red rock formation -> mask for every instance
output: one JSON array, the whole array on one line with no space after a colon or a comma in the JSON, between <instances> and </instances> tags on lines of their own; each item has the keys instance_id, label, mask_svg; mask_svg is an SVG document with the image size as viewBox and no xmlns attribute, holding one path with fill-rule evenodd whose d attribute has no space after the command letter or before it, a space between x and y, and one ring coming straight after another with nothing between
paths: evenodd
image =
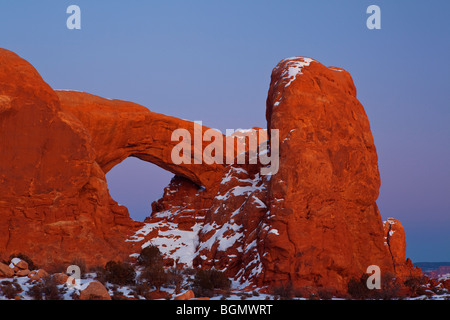
<instances>
[{"instance_id":1,"label":"red rock formation","mask_svg":"<svg viewBox=\"0 0 450 320\"><path fill-rule=\"evenodd\" d=\"M0 50L0 135L7 138L0 140L0 149L3 155L0 161L0 253L5 257L12 253L22 252L28 255L40 265L46 266L63 262L68 263L75 258L85 259L88 265L103 264L110 259L124 259L130 254L129 243L124 239L142 224L130 219L126 208L119 205L110 197L105 178L105 173L128 156L134 156L156 164L207 188L212 187L223 176L224 164L174 164L171 160L171 151L178 141L171 141L172 132L176 129L186 129L194 140L194 123L151 112L145 107L129 102L101 98L87 93L64 91L54 92L29 63L8 50ZM195 149L199 147L193 142L188 144L192 149L191 160L195 157ZM200 126L201 135L210 129ZM201 142L200 149L204 149L206 143ZM222 138L226 144L225 136L219 134Z\"/></svg>"},{"instance_id":2,"label":"red rock formation","mask_svg":"<svg viewBox=\"0 0 450 320\"><path fill-rule=\"evenodd\" d=\"M80 291L80 295L79 299L82 300L111 300L111 296L109 295L108 291L104 286L103 284L98 281L93 281L89 283L89 284L86 288Z\"/></svg>"},{"instance_id":3,"label":"red rock formation","mask_svg":"<svg viewBox=\"0 0 450 320\"><path fill-rule=\"evenodd\" d=\"M30 64L7 50L0 50L0 137L0 149L4 155L0 160L0 252L6 256L16 252L24 253L43 266L83 257L88 265L102 264L111 259L125 259L150 243L159 246L168 264L220 269L243 284L273 287L290 282L296 287L326 287L337 292L346 292L348 280L366 273L368 265L379 265L383 273L396 272L403 276L413 268L411 262L404 259L404 232L396 223L383 226L376 202L380 183L376 152L367 117L356 96L356 90L350 75L343 69L326 67L314 60L306 58L285 59L273 70L266 111L268 129L279 129L280 166L277 174L262 176L260 163L244 164L174 164L170 155L176 143L171 138L173 130L183 128L194 137L194 123L151 112L142 106L129 102L105 99L84 93L52 90ZM129 155L154 163L176 174L160 199L152 204L153 214L142 224L131 220L125 207L119 206L109 195L104 174ZM231 137L219 136L224 144L231 139L242 141L241 132ZM186 145L203 150L208 143L197 145L189 140ZM256 146L246 145L246 160ZM210 129L201 126L202 134ZM260 154L267 152L262 144ZM235 144L233 154L240 149Z\"/></svg>"},{"instance_id":4,"label":"red rock formation","mask_svg":"<svg viewBox=\"0 0 450 320\"><path fill-rule=\"evenodd\" d=\"M231 165L227 167L221 183L215 188L203 191L185 179L175 178L165 190L163 198L153 204L153 213L146 221L147 225L130 240L144 246L150 243L158 245L171 263L181 263L204 268L216 268L245 283L272 287L290 282L296 287L326 287L341 293L346 291L348 280L360 277L370 265L379 265L383 274L398 271L399 275L407 268L411 269L411 262L401 257L402 245L391 243L396 259L402 260L402 270L397 266L385 237L382 221L376 203L380 183L376 152L367 117L362 106L356 98L356 90L349 74L340 68L328 68L313 60L296 58L284 60L274 69L267 104L268 129L278 129L280 134L280 169L274 176L259 176L260 165Z\"/></svg>"},{"instance_id":5,"label":"red rock formation","mask_svg":"<svg viewBox=\"0 0 450 320\"><path fill-rule=\"evenodd\" d=\"M114 258L124 258L125 238L138 225L130 219L126 208L119 206L109 195L104 174L95 160L95 151L90 143L91 137L80 121L74 116L61 108L58 97L29 63L10 51L0 49L0 148L2 155L0 159L0 252L5 258L13 253L23 252L30 257L38 264L43 266L63 262L69 262L75 258L85 259L88 264L100 264Z\"/></svg>"},{"instance_id":6,"label":"red rock formation","mask_svg":"<svg viewBox=\"0 0 450 320\"><path fill-rule=\"evenodd\" d=\"M195 138L194 123L151 112L146 108L130 102L106 99L80 92L53 91L30 64L13 53L2 49L0 55L0 135L5 138L0 140L0 149L3 155L0 160L0 251L6 258L10 253L23 252L41 265L46 266L63 262L68 263L75 258L84 259L88 265L103 264L110 259L125 259L129 254L129 243L124 240L141 224L130 219L126 208L118 205L109 195L105 177L105 173L128 156L134 156L153 163L208 188L223 176L224 165L211 164L174 165L171 159L171 151L178 142L171 141L172 130L184 128ZM192 160L195 155L195 142L192 142ZM201 133L205 133L208 128L200 126Z\"/></svg>"},{"instance_id":7,"label":"red rock formation","mask_svg":"<svg viewBox=\"0 0 450 320\"><path fill-rule=\"evenodd\" d=\"M422 270L418 267L414 267L410 259L408 257L406 260L406 241L404 229L399 220L392 218L388 218L384 223L385 244L387 245L391 255L394 266L395 272L398 278L404 281L412 277L422 277Z\"/></svg>"},{"instance_id":8,"label":"red rock formation","mask_svg":"<svg viewBox=\"0 0 450 320\"><path fill-rule=\"evenodd\" d=\"M269 182L270 222L271 228L278 230L278 234L269 234L263 243L267 253L262 260L265 267L265 282L272 285L289 280L296 286L330 287L342 291L346 289L350 277L360 277L370 265L379 265L383 272L393 272L392 262L384 243L383 225L376 204L380 183L376 151L365 111L356 97L356 90L350 75L343 69L326 67L313 59L297 57L283 60L273 69L267 104L268 129L280 129L280 169Z\"/></svg>"}]
</instances>

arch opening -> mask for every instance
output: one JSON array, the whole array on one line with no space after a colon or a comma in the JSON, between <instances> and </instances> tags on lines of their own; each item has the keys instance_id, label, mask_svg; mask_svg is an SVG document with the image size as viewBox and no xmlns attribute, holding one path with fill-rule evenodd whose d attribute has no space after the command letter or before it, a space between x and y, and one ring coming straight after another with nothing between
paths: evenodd
<instances>
[{"instance_id":1,"label":"arch opening","mask_svg":"<svg viewBox=\"0 0 450 320\"><path fill-rule=\"evenodd\" d=\"M162 197L164 188L169 184L174 174L152 163L144 161L134 157L129 157L112 168L106 175L108 187L111 197L121 205L127 207L131 218L138 221L142 221L152 213L151 203L156 200Z\"/></svg>"}]
</instances>

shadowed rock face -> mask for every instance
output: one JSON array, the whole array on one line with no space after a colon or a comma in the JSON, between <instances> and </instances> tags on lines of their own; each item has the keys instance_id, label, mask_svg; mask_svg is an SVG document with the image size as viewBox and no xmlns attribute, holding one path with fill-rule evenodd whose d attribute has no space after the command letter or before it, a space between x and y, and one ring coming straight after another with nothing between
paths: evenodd
<instances>
[{"instance_id":1,"label":"shadowed rock face","mask_svg":"<svg viewBox=\"0 0 450 320\"><path fill-rule=\"evenodd\" d=\"M379 265L383 273L394 272L404 277L420 274L404 256L405 243L403 227L393 220L383 226L376 202L380 183L376 152L367 117L362 106L356 98L356 90L350 75L343 69L326 67L313 59L298 57L282 60L273 71L267 102L266 115L269 129L279 129L279 171L270 177L261 175L262 164L174 164L171 158L173 147L179 143L171 139L174 129L185 129L194 138L194 123L152 112L142 106L126 101L104 99L90 94L71 91L53 91L31 65L10 51L0 49L0 56L0 244L0 254L4 258L13 253L25 253L42 266L70 262L76 258L84 259L88 266L103 264L107 261L126 259L150 243L160 246L167 264L219 269L243 284L272 287L291 282L295 288L328 288L341 293L346 291L348 281L365 273L368 265ZM130 219L126 208L117 204L109 194L104 174L130 155L154 163L176 175L165 189L163 197L152 204L152 213L143 224ZM191 160L195 158L195 148L203 150L210 142L195 145L194 141L184 141L192 149ZM232 138L219 135L224 142ZM203 134L209 128L199 127Z\"/></svg>"}]
</instances>

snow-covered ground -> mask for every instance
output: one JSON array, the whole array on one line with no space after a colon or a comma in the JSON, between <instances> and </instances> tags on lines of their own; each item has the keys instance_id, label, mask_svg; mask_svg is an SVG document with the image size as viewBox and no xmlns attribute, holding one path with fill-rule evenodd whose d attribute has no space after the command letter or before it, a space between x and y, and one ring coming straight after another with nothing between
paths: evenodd
<instances>
[{"instance_id":1,"label":"snow-covered ground","mask_svg":"<svg viewBox=\"0 0 450 320\"><path fill-rule=\"evenodd\" d=\"M31 292L31 288L40 282L29 279L26 275L25 277L4 278L0 280L0 300L34 300L33 296ZM236 281L232 281L231 289L225 293L219 291L209 300L272 300L280 298L267 293L263 293L258 289L247 291L242 291L242 285ZM86 288L96 277L96 273L86 273L77 286L70 287L64 284L56 285L60 292L60 297L64 300L74 300L75 297L80 295L80 291ZM121 298L136 299L145 299L145 297L137 295L135 286L120 286L107 283L106 288L111 296L121 296ZM426 290L426 294L412 298L404 298L404 300L450 300L450 293L447 289L442 289L439 294L434 293L430 290ZM20 287L20 289L14 297L8 298L2 290L9 283L16 287ZM167 286L161 288L161 292L172 298L176 295L175 286ZM186 278L183 282L181 292L190 289L191 279ZM293 300L307 300L304 298L298 298L294 297ZM341 298L331 298L334 300L344 300ZM449 274L446 279L450 279Z\"/></svg>"}]
</instances>

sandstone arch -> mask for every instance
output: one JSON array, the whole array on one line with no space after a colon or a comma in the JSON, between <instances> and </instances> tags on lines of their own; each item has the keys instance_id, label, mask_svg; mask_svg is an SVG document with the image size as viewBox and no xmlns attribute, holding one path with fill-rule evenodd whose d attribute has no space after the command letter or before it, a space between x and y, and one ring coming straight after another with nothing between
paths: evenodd
<instances>
[{"instance_id":1,"label":"sandstone arch","mask_svg":"<svg viewBox=\"0 0 450 320\"><path fill-rule=\"evenodd\" d=\"M59 97L62 108L74 114L83 124L92 138L92 145L96 153L96 161L100 166L105 174L116 165L128 157L136 157L144 161L150 162L176 174L187 178L198 185L208 188L220 179L223 173L224 165L220 164L193 164L174 164L171 159L172 148L180 142L171 140L172 132L177 129L187 129L194 138L194 123L192 122L153 112L138 104L125 101L102 98L88 93L73 91L55 91ZM201 127L203 132L210 128ZM192 142L192 151L194 147Z\"/></svg>"}]
</instances>

